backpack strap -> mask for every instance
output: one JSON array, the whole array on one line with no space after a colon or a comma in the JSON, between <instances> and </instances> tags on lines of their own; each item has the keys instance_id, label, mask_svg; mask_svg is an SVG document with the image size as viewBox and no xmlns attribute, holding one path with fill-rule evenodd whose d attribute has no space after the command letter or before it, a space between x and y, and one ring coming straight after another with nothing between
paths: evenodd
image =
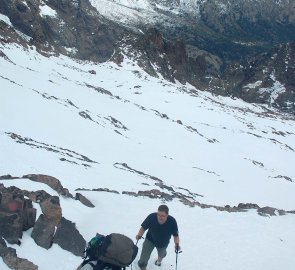
<instances>
[{"instance_id":1,"label":"backpack strap","mask_svg":"<svg viewBox=\"0 0 295 270\"><path fill-rule=\"evenodd\" d=\"M90 261L89 257L87 260L85 257L82 263L82 267L88 263L90 262Z\"/></svg>"}]
</instances>

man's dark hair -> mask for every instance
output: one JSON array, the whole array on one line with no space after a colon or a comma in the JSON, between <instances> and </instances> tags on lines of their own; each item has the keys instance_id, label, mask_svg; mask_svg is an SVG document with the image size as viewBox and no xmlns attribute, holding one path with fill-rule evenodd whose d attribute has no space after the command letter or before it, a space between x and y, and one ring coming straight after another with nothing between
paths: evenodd
<instances>
[{"instance_id":1,"label":"man's dark hair","mask_svg":"<svg viewBox=\"0 0 295 270\"><path fill-rule=\"evenodd\" d=\"M168 216L169 213L169 209L167 205L161 205L158 207L158 211L163 212L165 212Z\"/></svg>"}]
</instances>

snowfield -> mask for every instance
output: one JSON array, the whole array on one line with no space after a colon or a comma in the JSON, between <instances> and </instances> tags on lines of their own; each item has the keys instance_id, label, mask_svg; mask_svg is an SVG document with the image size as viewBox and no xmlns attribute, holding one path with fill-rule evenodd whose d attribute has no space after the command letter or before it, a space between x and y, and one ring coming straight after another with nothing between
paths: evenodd
<instances>
[{"instance_id":1,"label":"snowfield","mask_svg":"<svg viewBox=\"0 0 295 270\"><path fill-rule=\"evenodd\" d=\"M190 196L192 202L223 207L227 205L236 206L240 203L253 203L290 211L295 209L295 123L294 118L255 104L249 104L237 99L213 96L209 93L199 91L189 85L173 84L162 79L151 77L125 57L124 62L119 66L111 62L100 64L78 61L62 56L49 58L39 54L33 49L27 50L17 45L0 45L0 175L22 176L28 174L45 174L58 178L64 187L74 194L77 188L107 188L120 193L81 191L96 207L88 208L77 201L60 197L64 217L74 222L87 241L97 232L104 234L115 232L123 233L134 239L142 221L150 212L154 212L164 200L125 195L122 191L133 192L156 189L173 196L171 188L183 196ZM178 257L178 269L245 270L293 270L295 263L295 215L260 216L256 210L231 213L210 208L190 207L175 198L167 203L171 213L178 222L183 253ZM41 270L76 269L82 260L54 244L48 251L36 245L30 235L31 230L25 232L20 246L9 245L16 249L19 257L26 258L38 265ZM14 185L22 189L31 190L43 189L54 196L58 194L46 185L25 179L0 180L6 187ZM175 256L172 243L168 249L168 254L160 269L164 270L175 269ZM159 268L152 263L157 253L153 253L148 269L154 270ZM0 269L9 269L0 258ZM41 212L38 204L34 204L38 211L37 218ZM136 269L136 259L132 269Z\"/></svg>"}]
</instances>

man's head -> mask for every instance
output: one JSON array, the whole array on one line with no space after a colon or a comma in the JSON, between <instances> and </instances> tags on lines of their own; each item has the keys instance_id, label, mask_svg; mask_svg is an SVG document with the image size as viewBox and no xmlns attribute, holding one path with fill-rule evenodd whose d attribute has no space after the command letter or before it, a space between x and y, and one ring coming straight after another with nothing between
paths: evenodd
<instances>
[{"instance_id":1,"label":"man's head","mask_svg":"<svg viewBox=\"0 0 295 270\"><path fill-rule=\"evenodd\" d=\"M161 205L158 207L157 218L159 224L164 224L167 220L169 212L169 207L168 209L167 205Z\"/></svg>"}]
</instances>

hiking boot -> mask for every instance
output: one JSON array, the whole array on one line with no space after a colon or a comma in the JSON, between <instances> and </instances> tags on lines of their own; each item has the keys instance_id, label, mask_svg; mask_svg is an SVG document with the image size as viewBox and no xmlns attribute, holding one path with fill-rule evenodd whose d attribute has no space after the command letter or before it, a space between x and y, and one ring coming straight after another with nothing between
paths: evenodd
<instances>
[{"instance_id":1,"label":"hiking boot","mask_svg":"<svg viewBox=\"0 0 295 270\"><path fill-rule=\"evenodd\" d=\"M156 260L155 263L156 266L161 266L161 261Z\"/></svg>"}]
</instances>

